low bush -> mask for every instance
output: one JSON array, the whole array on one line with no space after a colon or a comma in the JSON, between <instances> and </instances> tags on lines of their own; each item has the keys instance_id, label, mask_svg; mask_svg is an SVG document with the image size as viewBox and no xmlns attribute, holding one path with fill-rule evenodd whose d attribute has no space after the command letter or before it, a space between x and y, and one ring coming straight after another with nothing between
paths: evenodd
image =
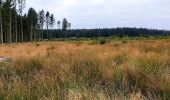
<instances>
[{"instance_id":1,"label":"low bush","mask_svg":"<svg viewBox=\"0 0 170 100\"><path fill-rule=\"evenodd\" d=\"M102 45L106 44L108 42L106 40L102 38L103 39L99 39L99 44Z\"/></svg>"}]
</instances>

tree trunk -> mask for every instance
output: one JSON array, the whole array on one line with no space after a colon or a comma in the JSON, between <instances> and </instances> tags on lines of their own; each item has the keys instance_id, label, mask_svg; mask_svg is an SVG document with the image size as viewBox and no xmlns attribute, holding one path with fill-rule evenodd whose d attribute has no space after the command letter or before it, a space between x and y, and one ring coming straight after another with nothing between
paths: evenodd
<instances>
[{"instance_id":1,"label":"tree trunk","mask_svg":"<svg viewBox=\"0 0 170 100\"><path fill-rule=\"evenodd\" d=\"M17 20L17 16L16 7L16 3L15 5L15 13L16 11L15 18L15 36L16 34L15 39L16 37L15 41L17 44L18 40L18 31L17 27L18 29L17 25L18 27ZM15 0L15 2L16 2L16 1Z\"/></svg>"},{"instance_id":2,"label":"tree trunk","mask_svg":"<svg viewBox=\"0 0 170 100\"><path fill-rule=\"evenodd\" d=\"M48 28L48 24L47 27L47 39L49 39Z\"/></svg>"},{"instance_id":3,"label":"tree trunk","mask_svg":"<svg viewBox=\"0 0 170 100\"><path fill-rule=\"evenodd\" d=\"M18 40L18 31L17 27L18 29L17 25L18 27L17 22L17 15L15 15L15 33L16 37L15 35L16 40L15 40L17 44Z\"/></svg>"},{"instance_id":4,"label":"tree trunk","mask_svg":"<svg viewBox=\"0 0 170 100\"><path fill-rule=\"evenodd\" d=\"M23 25L22 14L22 10L21 12L21 41L22 43L24 39L23 34Z\"/></svg>"},{"instance_id":5,"label":"tree trunk","mask_svg":"<svg viewBox=\"0 0 170 100\"><path fill-rule=\"evenodd\" d=\"M9 42L12 43L12 31L11 27L12 29L11 18L11 9L10 11L10 20L9 25L10 23L9 27L10 25L9 29L10 33L9 31Z\"/></svg>"},{"instance_id":6,"label":"tree trunk","mask_svg":"<svg viewBox=\"0 0 170 100\"><path fill-rule=\"evenodd\" d=\"M44 36L43 33L43 28L41 29L42 31L42 41Z\"/></svg>"},{"instance_id":7,"label":"tree trunk","mask_svg":"<svg viewBox=\"0 0 170 100\"><path fill-rule=\"evenodd\" d=\"M33 33L32 26L31 24L31 29L30 38L30 42L32 42L32 37Z\"/></svg>"},{"instance_id":8,"label":"tree trunk","mask_svg":"<svg viewBox=\"0 0 170 100\"><path fill-rule=\"evenodd\" d=\"M37 28L34 28L34 33L35 43L37 40Z\"/></svg>"},{"instance_id":9,"label":"tree trunk","mask_svg":"<svg viewBox=\"0 0 170 100\"><path fill-rule=\"evenodd\" d=\"M21 36L22 40L21 40L23 43L23 27L22 16L21 17Z\"/></svg>"},{"instance_id":10,"label":"tree trunk","mask_svg":"<svg viewBox=\"0 0 170 100\"><path fill-rule=\"evenodd\" d=\"M4 43L3 38L3 33L2 20L2 13L1 15L2 12L0 7L0 26L1 38L1 43L3 44Z\"/></svg>"},{"instance_id":11,"label":"tree trunk","mask_svg":"<svg viewBox=\"0 0 170 100\"><path fill-rule=\"evenodd\" d=\"M5 34L4 39L5 43L9 42L7 40L7 32L5 30L5 32L4 36Z\"/></svg>"},{"instance_id":12,"label":"tree trunk","mask_svg":"<svg viewBox=\"0 0 170 100\"><path fill-rule=\"evenodd\" d=\"M61 36L60 31L60 26L58 30L59 34L58 32L58 37L60 40Z\"/></svg>"}]
</instances>

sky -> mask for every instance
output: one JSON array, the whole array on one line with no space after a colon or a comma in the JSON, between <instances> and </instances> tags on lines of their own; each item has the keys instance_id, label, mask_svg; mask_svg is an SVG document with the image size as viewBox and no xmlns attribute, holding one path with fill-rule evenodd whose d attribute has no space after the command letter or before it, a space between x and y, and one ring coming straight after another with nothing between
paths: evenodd
<instances>
[{"instance_id":1,"label":"sky","mask_svg":"<svg viewBox=\"0 0 170 100\"><path fill-rule=\"evenodd\" d=\"M148 28L157 29L163 29L170 30L170 0L27 0L26 2L27 4L25 10L26 12L30 6L36 9L36 11L40 11L42 9L51 13L55 15L56 23L59 19L60 21L64 18L67 18L68 21L72 23L72 28L75 29L80 29L84 28L88 29L97 28L105 28L126 27Z\"/></svg>"}]
</instances>

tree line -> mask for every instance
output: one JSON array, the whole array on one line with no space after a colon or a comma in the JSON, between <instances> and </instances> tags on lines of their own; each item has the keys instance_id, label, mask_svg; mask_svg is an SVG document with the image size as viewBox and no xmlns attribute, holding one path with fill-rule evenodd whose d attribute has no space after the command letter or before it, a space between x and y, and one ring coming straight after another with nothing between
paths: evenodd
<instances>
[{"instance_id":1,"label":"tree line","mask_svg":"<svg viewBox=\"0 0 170 100\"><path fill-rule=\"evenodd\" d=\"M49 31L54 28L55 24L57 24L58 28L64 32L66 29L71 27L71 23L68 22L66 18L64 18L62 22L60 21L55 22L54 14L50 14L50 13L51 12L42 10L38 12L33 8L29 8L28 12L23 14L23 11L26 6L26 0L0 0L0 43L13 43L33 41L43 40L44 38L44 34L43 30L45 27L47 34L47 39L53 38L48 35L50 33Z\"/></svg>"},{"instance_id":2,"label":"tree line","mask_svg":"<svg viewBox=\"0 0 170 100\"><path fill-rule=\"evenodd\" d=\"M150 36L157 37L165 37L170 36L170 31L166 30L151 29L143 28L131 28L126 27L122 28L111 28L95 29L77 29L67 30L66 32L62 32L62 34L60 34L61 32L61 30L55 29L50 30L50 34L49 32L48 35L50 35L50 37L57 38L74 38L72 37L81 38L87 38L104 37L108 37L112 36L117 37L127 37L125 36L130 37L152 37ZM47 39L47 30L45 28L44 31L44 38Z\"/></svg>"}]
</instances>

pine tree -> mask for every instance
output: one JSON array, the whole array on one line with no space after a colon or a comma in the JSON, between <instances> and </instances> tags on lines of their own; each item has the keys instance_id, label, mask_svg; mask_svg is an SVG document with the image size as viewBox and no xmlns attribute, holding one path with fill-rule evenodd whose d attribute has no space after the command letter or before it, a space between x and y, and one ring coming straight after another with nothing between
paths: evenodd
<instances>
[{"instance_id":1,"label":"pine tree","mask_svg":"<svg viewBox=\"0 0 170 100\"><path fill-rule=\"evenodd\" d=\"M12 43L12 27L11 14L12 4L12 0L6 0L3 5L5 13L5 18L4 16L5 20L4 19L5 23L5 29L6 33L5 31L6 35L5 33L6 39L5 37L6 42L11 43Z\"/></svg>"},{"instance_id":2,"label":"pine tree","mask_svg":"<svg viewBox=\"0 0 170 100\"><path fill-rule=\"evenodd\" d=\"M59 20L57 23L59 31L59 39L61 37L60 34L60 30L61 22Z\"/></svg>"},{"instance_id":3,"label":"pine tree","mask_svg":"<svg viewBox=\"0 0 170 100\"><path fill-rule=\"evenodd\" d=\"M48 31L50 22L50 14L47 10L46 16L46 20L47 32L47 37L49 40L49 35Z\"/></svg>"},{"instance_id":4,"label":"pine tree","mask_svg":"<svg viewBox=\"0 0 170 100\"><path fill-rule=\"evenodd\" d=\"M53 27L55 25L55 18L54 18L54 15L52 13L50 17L50 27L51 27L51 29L53 29ZM53 35L54 31L51 32ZM51 35L50 35L50 38L51 38ZM53 36L54 36L54 35Z\"/></svg>"},{"instance_id":5,"label":"pine tree","mask_svg":"<svg viewBox=\"0 0 170 100\"><path fill-rule=\"evenodd\" d=\"M51 14L50 19L50 25L52 29L55 24L55 19L53 14Z\"/></svg>"},{"instance_id":6,"label":"pine tree","mask_svg":"<svg viewBox=\"0 0 170 100\"><path fill-rule=\"evenodd\" d=\"M3 2L4 1L0 0L0 29L1 35L0 33L1 39L1 43L3 44L4 43L3 38L3 31L2 20L3 22L2 17L2 6Z\"/></svg>"},{"instance_id":7,"label":"pine tree","mask_svg":"<svg viewBox=\"0 0 170 100\"><path fill-rule=\"evenodd\" d=\"M39 19L40 28L42 36L41 37L43 40L43 29L45 20L44 17L45 19L45 14L44 10L42 10L40 11L38 17L39 15L38 21Z\"/></svg>"},{"instance_id":8,"label":"pine tree","mask_svg":"<svg viewBox=\"0 0 170 100\"><path fill-rule=\"evenodd\" d=\"M67 27L69 28L67 29L71 29L71 23L68 23Z\"/></svg>"},{"instance_id":9,"label":"pine tree","mask_svg":"<svg viewBox=\"0 0 170 100\"><path fill-rule=\"evenodd\" d=\"M68 27L68 22L66 18L64 18L62 24L62 30L65 31L66 31L66 30Z\"/></svg>"},{"instance_id":10,"label":"pine tree","mask_svg":"<svg viewBox=\"0 0 170 100\"><path fill-rule=\"evenodd\" d=\"M67 36L67 35L66 31L68 26L68 22L66 18L64 18L62 24L62 30L65 36L66 38Z\"/></svg>"},{"instance_id":11,"label":"pine tree","mask_svg":"<svg viewBox=\"0 0 170 100\"><path fill-rule=\"evenodd\" d=\"M15 13L14 11L15 15L15 25L14 23L15 27L15 41L17 44L18 40L18 31L17 27L18 29L17 18L17 0L14 0L14 7Z\"/></svg>"},{"instance_id":12,"label":"pine tree","mask_svg":"<svg viewBox=\"0 0 170 100\"><path fill-rule=\"evenodd\" d=\"M36 37L36 32L32 32L35 31L36 31L37 26L38 22L38 18L36 17L38 17L37 12L33 9L35 8L30 8L28 12L28 16L26 17L28 17L28 21L31 32L30 33L30 41L32 41L33 35L34 34L35 39Z\"/></svg>"},{"instance_id":13,"label":"pine tree","mask_svg":"<svg viewBox=\"0 0 170 100\"><path fill-rule=\"evenodd\" d=\"M59 20L57 23L59 30L60 28L60 26L61 22Z\"/></svg>"},{"instance_id":14,"label":"pine tree","mask_svg":"<svg viewBox=\"0 0 170 100\"><path fill-rule=\"evenodd\" d=\"M9 43L12 43L12 12L10 7L9 12L10 16L9 14L10 17L9 18L10 21L9 22Z\"/></svg>"},{"instance_id":15,"label":"pine tree","mask_svg":"<svg viewBox=\"0 0 170 100\"><path fill-rule=\"evenodd\" d=\"M18 0L18 2L19 12L21 17L19 18L21 18L20 21L21 26L20 24L21 37L21 42L25 41L24 40L24 38L23 35L24 37L23 33L24 35L23 30L23 23L22 16L23 10L25 7L26 1L24 0Z\"/></svg>"}]
</instances>

